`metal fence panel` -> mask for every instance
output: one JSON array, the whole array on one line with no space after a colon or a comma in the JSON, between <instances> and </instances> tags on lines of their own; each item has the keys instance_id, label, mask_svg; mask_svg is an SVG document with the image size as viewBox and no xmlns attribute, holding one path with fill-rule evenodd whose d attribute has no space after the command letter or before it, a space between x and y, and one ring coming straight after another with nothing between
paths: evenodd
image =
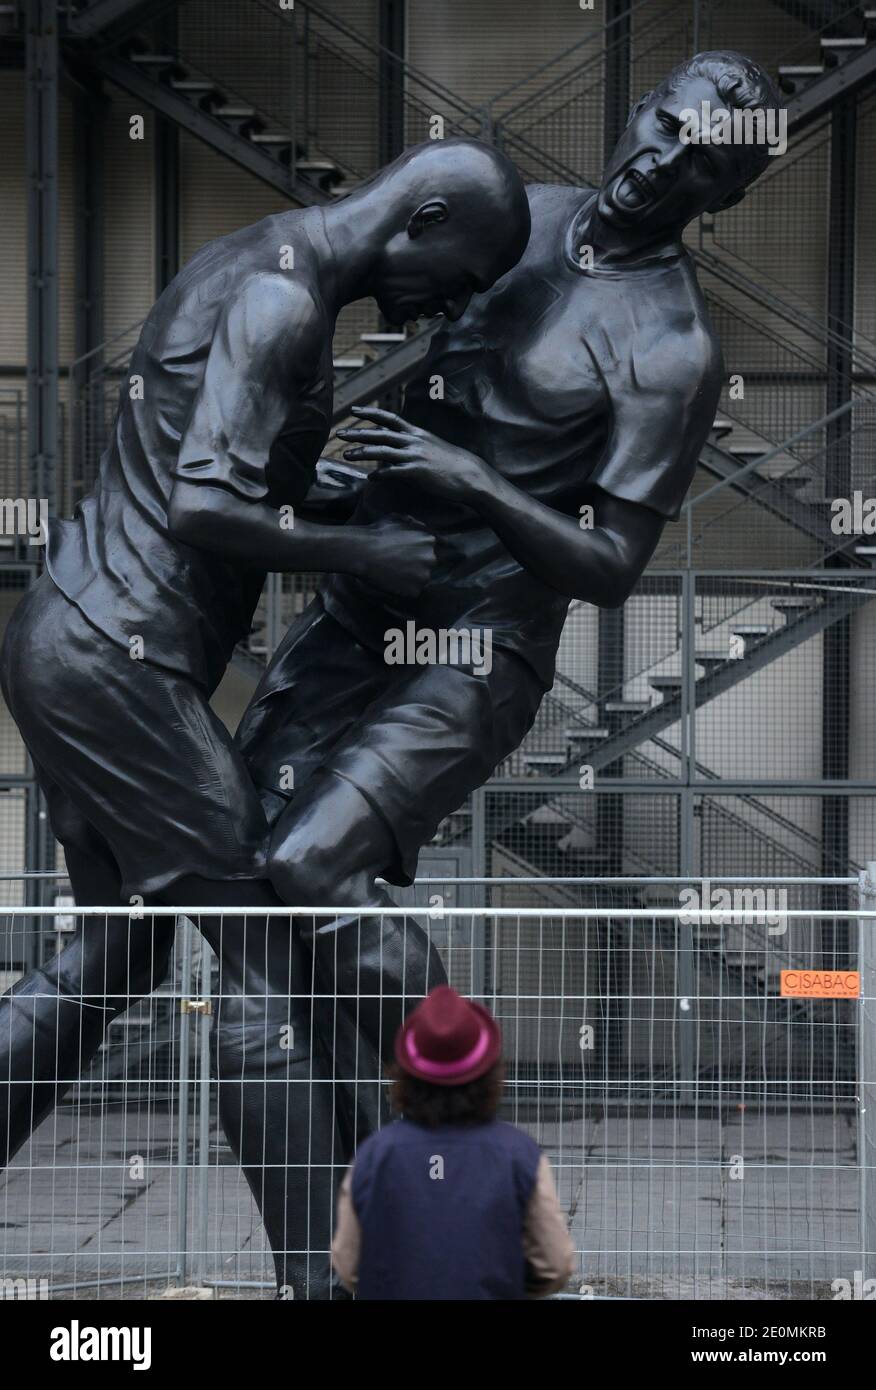
<instances>
[{"instance_id":1,"label":"metal fence panel","mask_svg":"<svg viewBox=\"0 0 876 1390\"><path fill-rule=\"evenodd\" d=\"M648 1298L830 1298L832 1282L866 1274L874 1259L874 1079L872 1037L876 912L873 879L604 879L536 880L445 875L449 859L432 879L419 881L408 908L352 913L349 929L409 930L413 920L436 942L452 983L492 1006L503 1026L506 1088L502 1114L531 1133L551 1159L580 1261L570 1294ZM170 1284L199 1283L239 1297L267 1297L273 1289L269 1253L256 1207L219 1125L208 1040L222 1002L215 956L198 935L199 912L185 909L163 983L154 994L121 1010L93 1058L83 1057L80 1075L51 1079L70 1088L0 1178L1 1278L47 1280L48 1296L144 1297ZM781 970L862 971L863 992L845 997L782 996ZM374 985L317 983L312 1025L332 1037L341 1011L368 1007ZM380 1086L372 1053L335 1058L327 1074L300 1074L300 1104L320 1085ZM38 939L30 954L48 964L66 935L49 909L9 909L6 929ZM108 925L102 910L72 909L60 923L100 934ZM245 914L231 910L211 932L214 946L251 929ZM337 909L278 911L294 934L314 918L332 921ZM637 906L655 888L666 906ZM340 1145L329 1162L338 1177L345 1163ZM149 932L149 919L131 921L131 931ZM174 918L174 909L157 909L154 922ZM489 905L459 906L478 894ZM824 906L827 893L849 906ZM379 999L389 1021L394 1001Z\"/></svg>"}]
</instances>

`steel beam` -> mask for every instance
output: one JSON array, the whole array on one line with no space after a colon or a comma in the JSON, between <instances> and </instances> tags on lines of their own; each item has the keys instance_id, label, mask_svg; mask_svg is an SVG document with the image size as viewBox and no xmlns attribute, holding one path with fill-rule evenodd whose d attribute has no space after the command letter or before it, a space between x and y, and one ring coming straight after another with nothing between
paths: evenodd
<instances>
[{"instance_id":1,"label":"steel beam","mask_svg":"<svg viewBox=\"0 0 876 1390\"><path fill-rule=\"evenodd\" d=\"M606 42L605 63L605 82L603 108L603 162L607 163L627 123L631 104L630 94L631 43L632 33L629 0L606 0L604 20L607 33L609 25L611 36Z\"/></svg>"},{"instance_id":2,"label":"steel beam","mask_svg":"<svg viewBox=\"0 0 876 1390\"><path fill-rule=\"evenodd\" d=\"M156 123L153 163L154 186L155 295L160 295L178 272L180 259L179 209L179 127L176 122L161 115ZM175 9L162 15L155 21L154 34L158 51L165 51L166 46L175 53L177 44L177 15Z\"/></svg>"},{"instance_id":3,"label":"steel beam","mask_svg":"<svg viewBox=\"0 0 876 1390\"><path fill-rule=\"evenodd\" d=\"M631 27L627 0L606 0L605 23L611 27L605 53L605 84L603 98L603 157L607 163L627 123L630 106ZM598 610L598 629L597 691L601 703L624 683L625 617L623 608ZM606 873L619 872L623 862L623 800L619 797L599 802L597 809L596 849L606 855ZM615 732L619 730L618 715L606 712L600 702L600 721ZM617 777L623 774L623 761L619 760L605 767L605 777Z\"/></svg>"},{"instance_id":4,"label":"steel beam","mask_svg":"<svg viewBox=\"0 0 876 1390\"><path fill-rule=\"evenodd\" d=\"M380 168L395 160L405 148L405 76L404 65L406 38L406 0L379 0L378 15L379 54L378 61L378 161ZM396 383L381 393L378 403L381 408L397 411L402 407L402 383ZM379 322L383 331L389 330L392 326L381 314Z\"/></svg>"},{"instance_id":5,"label":"steel beam","mask_svg":"<svg viewBox=\"0 0 876 1390\"><path fill-rule=\"evenodd\" d=\"M853 345L855 302L857 99L853 94L838 101L831 115L827 311L828 325L834 335L828 344L826 411L835 411L853 398ZM849 615L825 632L822 662L822 774L826 781L846 778L849 768L851 652L851 619ZM822 873L833 872L832 864L845 871L849 860L849 807L845 797L826 797L822 805ZM835 420L828 426L825 492L829 498L851 496L851 436L843 421ZM835 961L838 950L844 957L848 949L848 927L826 919L822 929L822 962L828 967ZM843 567L843 557L838 556L827 563Z\"/></svg>"},{"instance_id":6,"label":"steel beam","mask_svg":"<svg viewBox=\"0 0 876 1390\"><path fill-rule=\"evenodd\" d=\"M405 81L404 63L406 36L406 0L379 0L378 27L380 49L378 77L378 150L380 167L392 161L405 149L405 111L404 107Z\"/></svg>"},{"instance_id":7,"label":"steel beam","mask_svg":"<svg viewBox=\"0 0 876 1390\"><path fill-rule=\"evenodd\" d=\"M74 251L75 263L74 360L71 366L71 476L65 480L67 496L57 499L60 508L67 510L77 501L81 489L87 489L90 445L99 438L104 416L101 344L104 340L104 117L107 103L99 90L76 85L74 97Z\"/></svg>"},{"instance_id":8,"label":"steel beam","mask_svg":"<svg viewBox=\"0 0 876 1390\"><path fill-rule=\"evenodd\" d=\"M25 8L27 221L28 431L29 488L32 497L47 500L50 510L54 512L58 438L58 88L59 76L56 0L27 0Z\"/></svg>"}]
</instances>

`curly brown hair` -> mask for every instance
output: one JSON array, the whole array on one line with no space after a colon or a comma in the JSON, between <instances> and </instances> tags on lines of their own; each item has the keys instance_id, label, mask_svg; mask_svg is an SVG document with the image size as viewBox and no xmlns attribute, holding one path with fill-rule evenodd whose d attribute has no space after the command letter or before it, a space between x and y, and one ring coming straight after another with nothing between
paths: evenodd
<instances>
[{"instance_id":1,"label":"curly brown hair","mask_svg":"<svg viewBox=\"0 0 876 1390\"><path fill-rule=\"evenodd\" d=\"M445 1125L486 1123L495 1118L502 1096L504 1081L504 1067L501 1061L482 1076L460 1086L439 1086L412 1076L395 1065L388 1069L392 1083L390 1097L392 1108L409 1121L427 1128L434 1128Z\"/></svg>"}]
</instances>

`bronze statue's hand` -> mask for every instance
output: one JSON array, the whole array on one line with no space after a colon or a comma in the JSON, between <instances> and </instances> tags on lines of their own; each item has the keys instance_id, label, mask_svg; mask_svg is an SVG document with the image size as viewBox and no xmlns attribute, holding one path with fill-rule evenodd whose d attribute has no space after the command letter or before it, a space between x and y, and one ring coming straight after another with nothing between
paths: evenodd
<instances>
[{"instance_id":1,"label":"bronze statue's hand","mask_svg":"<svg viewBox=\"0 0 876 1390\"><path fill-rule=\"evenodd\" d=\"M337 430L338 437L355 445L343 454L348 461L372 461L401 480L417 483L430 492L446 499L464 503L472 501L483 488L488 467L482 459L406 421L391 412L375 408L355 407L354 414L375 422L373 426Z\"/></svg>"},{"instance_id":2,"label":"bronze statue's hand","mask_svg":"<svg viewBox=\"0 0 876 1390\"><path fill-rule=\"evenodd\" d=\"M409 598L417 597L425 585L436 563L436 539L430 532L414 521L406 518L387 518L362 528L374 538L367 548L365 560L359 576L389 593Z\"/></svg>"}]
</instances>

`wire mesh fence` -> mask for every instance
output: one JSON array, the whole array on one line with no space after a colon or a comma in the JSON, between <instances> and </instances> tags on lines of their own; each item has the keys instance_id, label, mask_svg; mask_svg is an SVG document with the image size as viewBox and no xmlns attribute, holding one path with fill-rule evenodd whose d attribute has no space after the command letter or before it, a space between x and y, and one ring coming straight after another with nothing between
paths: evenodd
<instances>
[{"instance_id":1,"label":"wire mesh fence","mask_svg":"<svg viewBox=\"0 0 876 1390\"><path fill-rule=\"evenodd\" d=\"M502 1115L532 1134L552 1162L579 1260L567 1297L832 1299L837 1281L869 1278L876 1254L874 1058L876 973L876 888L865 874L840 878L440 878L418 881L407 906L392 910L298 909L259 914L165 908L108 915L105 909L7 909L3 921L9 981L31 961L41 965L0 1002L0 1113L8 1159L0 1185L0 1282L44 1297L143 1298L174 1285L194 1285L236 1298L274 1297L278 1236L273 1226L274 1263L259 1211L270 1182L284 1183L286 1268L305 1268L293 1295L306 1298L328 1251L334 1187L364 1132L388 1118L381 1063L399 1018L442 973L463 993L491 1006L503 1026L506 1081ZM270 933L291 983L239 994L250 963L262 962ZM320 1145L318 1115L327 1104L333 1116L330 1143ZM427 979L420 970L423 940L439 953ZM475 907L447 906L462 888L479 900ZM142 999L144 955L157 987Z\"/></svg>"}]
</instances>

